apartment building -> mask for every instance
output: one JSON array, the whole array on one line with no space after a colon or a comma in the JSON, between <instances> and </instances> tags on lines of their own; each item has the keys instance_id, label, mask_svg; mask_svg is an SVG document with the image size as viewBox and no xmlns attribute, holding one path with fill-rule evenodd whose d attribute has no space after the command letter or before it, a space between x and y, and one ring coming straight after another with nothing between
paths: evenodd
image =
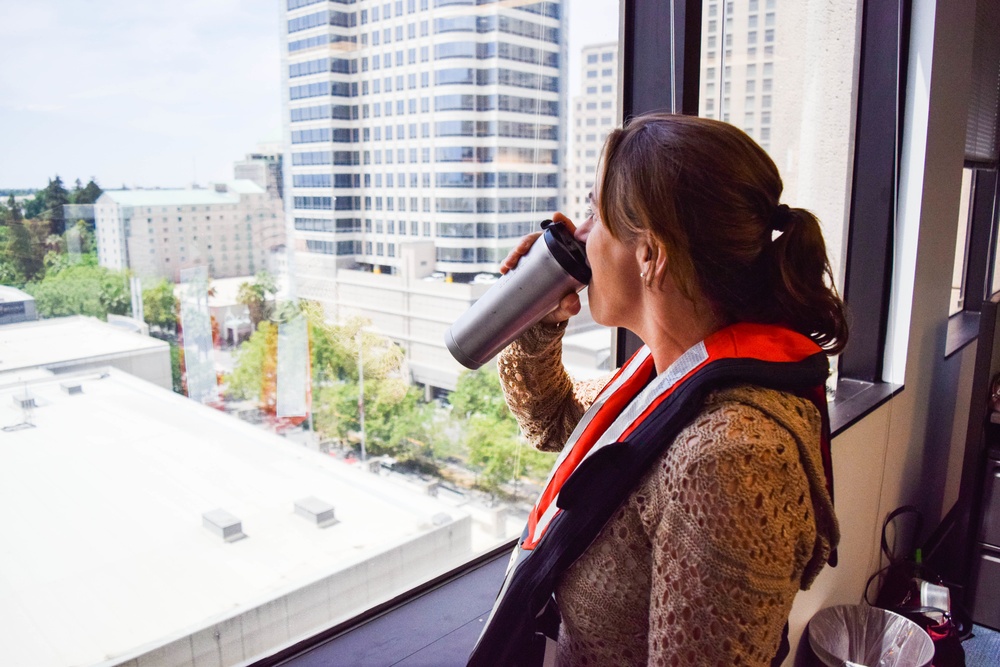
<instances>
[{"instance_id":1,"label":"apartment building","mask_svg":"<svg viewBox=\"0 0 1000 667\"><path fill-rule=\"evenodd\" d=\"M777 0L748 0L742 3L729 0L709 0L705 3L702 42L701 115L731 123L743 129L766 150L771 149L771 143L777 14Z\"/></svg>"},{"instance_id":2,"label":"apartment building","mask_svg":"<svg viewBox=\"0 0 1000 667\"><path fill-rule=\"evenodd\" d=\"M565 93L561 81L565 69L563 4L558 1L530 3L478 2L471 0L410 0L319 3L315 0L288 0L283 4L282 41L285 140L290 152L288 185L296 257L294 263L299 296L321 301L333 318L338 315L337 268L354 268L389 275L401 270L402 245L415 241L434 241L434 258L424 271L444 273L457 282L467 282L480 272L494 272L514 242L558 207Z\"/></svg>"},{"instance_id":3,"label":"apartment building","mask_svg":"<svg viewBox=\"0 0 1000 667\"><path fill-rule=\"evenodd\" d=\"M568 153L567 166L566 191L563 206L564 212L577 222L585 220L588 206L588 195L593 185L597 163L607 135L618 123L618 46L616 41L600 44L583 46L581 56L580 89L573 99L573 118L571 132L571 148Z\"/></svg>"},{"instance_id":4,"label":"apartment building","mask_svg":"<svg viewBox=\"0 0 1000 667\"><path fill-rule=\"evenodd\" d=\"M264 188L247 179L215 184L208 188L105 191L95 204L96 235L99 264L114 269L130 269L140 278L180 280L180 270L196 266L206 266L211 277L219 278L251 275L268 267L269 257L286 243L281 200L268 195Z\"/></svg>"}]
</instances>

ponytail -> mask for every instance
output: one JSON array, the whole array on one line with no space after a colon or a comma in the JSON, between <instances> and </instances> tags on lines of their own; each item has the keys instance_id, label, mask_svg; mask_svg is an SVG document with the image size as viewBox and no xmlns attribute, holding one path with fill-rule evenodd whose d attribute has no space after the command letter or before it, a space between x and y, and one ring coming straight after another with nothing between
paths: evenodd
<instances>
[{"instance_id":1,"label":"ponytail","mask_svg":"<svg viewBox=\"0 0 1000 667\"><path fill-rule=\"evenodd\" d=\"M821 228L815 216L807 210L780 205L772 218L773 226L781 231L765 248L762 257L768 276L771 319L810 336L830 354L840 353L846 345L848 336L845 307L836 290Z\"/></svg>"}]
</instances>

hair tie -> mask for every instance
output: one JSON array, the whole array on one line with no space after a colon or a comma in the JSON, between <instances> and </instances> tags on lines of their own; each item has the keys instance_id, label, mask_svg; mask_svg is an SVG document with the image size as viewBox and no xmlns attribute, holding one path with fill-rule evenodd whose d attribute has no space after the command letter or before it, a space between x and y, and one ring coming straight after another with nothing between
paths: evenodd
<instances>
[{"instance_id":1,"label":"hair tie","mask_svg":"<svg viewBox=\"0 0 1000 667\"><path fill-rule=\"evenodd\" d=\"M770 218L770 228L775 231L780 232L784 232L787 228L789 223L793 217L790 208L785 204L779 204L774 210Z\"/></svg>"}]
</instances>

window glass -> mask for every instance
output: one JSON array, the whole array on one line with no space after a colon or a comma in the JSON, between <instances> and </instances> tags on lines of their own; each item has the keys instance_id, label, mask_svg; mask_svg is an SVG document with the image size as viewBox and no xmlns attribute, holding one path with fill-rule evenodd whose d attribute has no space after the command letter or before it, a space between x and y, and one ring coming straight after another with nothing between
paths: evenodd
<instances>
[{"instance_id":1,"label":"window glass","mask_svg":"<svg viewBox=\"0 0 1000 667\"><path fill-rule=\"evenodd\" d=\"M955 254L952 276L951 295L949 306L949 316L962 311L964 306L966 262L968 250L968 234L971 218L971 198L973 174L973 169L963 168L960 205L957 220L957 228Z\"/></svg>"},{"instance_id":2,"label":"window glass","mask_svg":"<svg viewBox=\"0 0 1000 667\"><path fill-rule=\"evenodd\" d=\"M0 597L0 616L12 622L3 654L15 664L88 664L117 661L196 663L190 646L211 646L227 664L245 663L369 608L519 535L554 458L528 448L505 407L493 363L470 373L453 359L442 341L448 325L497 280L499 264L516 242L559 209L580 222L603 139L618 120L618 2L596 0L571 16L567 0L509 3L450 0L391 3L282 0L280 17L265 3L222 19L214 3L193 3L183 11L157 3L78 7L38 0L7 18L39 29L3 42L0 93L19 107L2 111L9 159L0 162L0 183L25 185L0 201L0 329L0 441L0 573L17 572L17 584ZM576 378L608 374L612 335L591 320L585 306L566 331L563 362ZM191 35L210 35L226 46L224 59ZM104 48L109 23L121 28L113 49ZM591 128L578 140L564 130L575 123ZM80 70L67 80L69 60Z\"/></svg>"},{"instance_id":3,"label":"window glass","mask_svg":"<svg viewBox=\"0 0 1000 667\"><path fill-rule=\"evenodd\" d=\"M1000 234L994 233L993 264L991 268L991 294L995 294L1000 291ZM993 221L993 230L1000 228L1000 207L995 207L994 215L996 216Z\"/></svg>"},{"instance_id":4,"label":"window glass","mask_svg":"<svg viewBox=\"0 0 1000 667\"><path fill-rule=\"evenodd\" d=\"M860 45L856 37L857 0L834 0L820 17L801 3L751 3L743 2L707 3L703 25L700 115L737 124L764 148L776 163L784 183L783 203L813 211L820 220L837 285L842 290L848 192L851 170L853 65ZM756 12L760 4L767 6L765 49L757 49L759 16ZM721 56L708 47L720 34L730 48ZM716 19L721 12L725 21ZM812 36L803 42L803 34Z\"/></svg>"}]
</instances>

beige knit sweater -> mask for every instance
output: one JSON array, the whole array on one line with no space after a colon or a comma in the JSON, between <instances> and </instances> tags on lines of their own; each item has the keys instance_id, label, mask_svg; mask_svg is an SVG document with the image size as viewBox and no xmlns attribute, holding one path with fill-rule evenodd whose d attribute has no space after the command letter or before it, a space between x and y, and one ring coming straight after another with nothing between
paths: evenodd
<instances>
[{"instance_id":1,"label":"beige knit sweater","mask_svg":"<svg viewBox=\"0 0 1000 667\"><path fill-rule=\"evenodd\" d=\"M791 395L758 387L740 386L713 392L700 415L682 431L586 551L562 576L555 591L562 617L558 655L558 666L589 665L769 665L775 653L796 592L811 585L840 536L830 497L826 491L819 449L820 415L810 402ZM562 326L537 325L504 351L499 360L500 375L509 406L532 444L543 450L559 450L604 382L573 383L561 367Z\"/></svg>"}]
</instances>

